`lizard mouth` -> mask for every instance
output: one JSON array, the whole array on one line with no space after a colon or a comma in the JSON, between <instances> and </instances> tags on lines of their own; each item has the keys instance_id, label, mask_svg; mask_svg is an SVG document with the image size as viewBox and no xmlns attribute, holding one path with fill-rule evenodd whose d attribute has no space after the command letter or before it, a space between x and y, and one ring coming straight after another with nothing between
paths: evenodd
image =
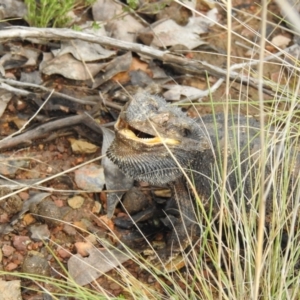
<instances>
[{"instance_id":1,"label":"lizard mouth","mask_svg":"<svg viewBox=\"0 0 300 300\"><path fill-rule=\"evenodd\" d=\"M168 145L177 145L181 142L175 139L168 138L164 138L160 136L155 136L139 130L139 129L135 128L120 118L116 121L115 127L116 131L120 134L124 136L127 140L130 140L149 145L167 144Z\"/></svg>"}]
</instances>

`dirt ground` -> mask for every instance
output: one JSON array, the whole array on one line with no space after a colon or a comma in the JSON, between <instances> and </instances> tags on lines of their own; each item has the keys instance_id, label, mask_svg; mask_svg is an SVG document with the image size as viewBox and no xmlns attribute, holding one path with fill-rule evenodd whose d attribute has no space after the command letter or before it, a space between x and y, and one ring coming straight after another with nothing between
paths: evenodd
<instances>
[{"instance_id":1,"label":"dirt ground","mask_svg":"<svg viewBox=\"0 0 300 300\"><path fill-rule=\"evenodd\" d=\"M260 2L254 1L233 1L230 38L230 54L228 48L227 11L221 4L208 5L204 0L194 2L194 12L178 3L169 2L156 12L153 5L161 2L153 1L140 3L140 7L129 16L140 21L136 29L130 19L126 24L105 23L107 35L122 40L121 27L127 32L132 31L136 37L130 42L144 44L160 51L168 51L176 58L194 63L205 62L215 68L189 69L185 63L176 64L142 54L133 48L129 51L106 44L101 50L91 47L92 43L83 46L63 39L32 36L1 38L0 51L0 110L1 114L0 125L0 185L1 192L0 213L0 269L11 273L1 277L6 281L17 279L13 272L18 271L61 278L70 259L76 253L85 256L90 256L88 244L101 250L105 245L100 243L91 236L104 240L111 245L118 246L117 236L135 249L137 244L146 245L140 236L136 237L134 226L126 230L117 225L130 219L119 203L111 218L107 218L108 193L117 188L109 188L104 176L107 167L101 163L103 136L100 125L112 129L121 107L140 88L161 95L183 107L193 117L223 110L226 99L230 98L230 108L237 113L256 115L258 111L257 69L260 48L261 12ZM273 0L268 7L265 58L270 57L289 47L296 45L296 38L283 19L280 10ZM293 84L288 69L282 67L282 63L271 58L264 63L264 99L267 111L272 112L274 105L282 107L283 112L288 103L283 99L274 104L275 93L280 98L272 84L284 84L289 80ZM129 297L117 269L113 269L96 280L108 295ZM151 273L143 269L133 260L128 260L122 265L138 280L163 293L163 288ZM163 240L169 232L154 225L156 221L153 215L141 225L155 243ZM83 26L89 21L102 20L95 8L84 9L78 8L72 12L78 17L73 25ZM22 279L22 299L43 299L41 288L33 281ZM153 204L153 188L143 183L145 202L136 208L131 200L126 208L134 214ZM5 34L21 25L20 36L29 28L24 16L16 20L7 19L8 29L1 25L1 29ZM206 17L210 11L215 24L196 25L188 23L198 12ZM226 73L229 53L231 69L229 97L226 93L226 83L225 79L216 89L210 91ZM195 44L191 45L175 36L171 38L171 32L179 32L184 27L180 37L191 34L189 41L196 35ZM148 27L160 20L166 35L159 32L153 33ZM107 14L115 9L112 4L97 1L98 5L108 5ZM85 51L96 58L90 61L82 57ZM157 36L164 40L165 47L160 47ZM55 288L44 283L44 287L55 292ZM114 187L119 179L115 178L110 185ZM91 288L97 290L96 284L86 284ZM175 22L171 24L163 23L166 19ZM56 51L63 51L57 56L53 56ZM168 195L160 198L167 202ZM40 292L32 292L32 287ZM184 284L178 278L178 284Z\"/></svg>"}]
</instances>

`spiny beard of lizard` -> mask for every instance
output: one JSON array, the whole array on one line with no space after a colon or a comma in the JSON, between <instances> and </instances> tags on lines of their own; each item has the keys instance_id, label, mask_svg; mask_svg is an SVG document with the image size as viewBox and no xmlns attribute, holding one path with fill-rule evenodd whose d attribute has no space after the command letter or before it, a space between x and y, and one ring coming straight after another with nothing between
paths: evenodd
<instances>
[{"instance_id":1,"label":"spiny beard of lizard","mask_svg":"<svg viewBox=\"0 0 300 300\"><path fill-rule=\"evenodd\" d=\"M181 167L186 171L191 168L199 148L200 133L199 126L180 109L167 104L163 98L142 92L135 95L130 102L123 109L115 126L116 137L107 152L107 156L127 175L137 180L147 182L151 184L161 185L173 181L182 175Z\"/></svg>"}]
</instances>

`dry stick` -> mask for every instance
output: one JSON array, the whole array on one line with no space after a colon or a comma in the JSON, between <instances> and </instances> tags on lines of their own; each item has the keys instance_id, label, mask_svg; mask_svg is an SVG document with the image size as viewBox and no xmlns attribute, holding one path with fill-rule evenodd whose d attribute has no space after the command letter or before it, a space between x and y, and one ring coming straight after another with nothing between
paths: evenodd
<instances>
[{"instance_id":1,"label":"dry stick","mask_svg":"<svg viewBox=\"0 0 300 300\"><path fill-rule=\"evenodd\" d=\"M41 90L50 93L52 90L43 86L35 84L30 83L26 83L10 79L6 79L0 78L0 88L2 88L22 96L27 96L33 93L22 89L17 89L10 86L15 86L27 88L32 88ZM92 105L97 103L95 101L85 100L80 99L61 93L57 92L53 92L53 96L61 97L62 98L75 102L82 104L88 104Z\"/></svg>"},{"instance_id":2,"label":"dry stick","mask_svg":"<svg viewBox=\"0 0 300 300\"><path fill-rule=\"evenodd\" d=\"M1 140L3 142L12 138L13 138L13 136L20 134L30 123L38 114L47 103L49 99L50 99L54 91L53 89L47 98L39 108L34 114L20 129L9 136Z\"/></svg>"},{"instance_id":3,"label":"dry stick","mask_svg":"<svg viewBox=\"0 0 300 300\"><path fill-rule=\"evenodd\" d=\"M68 29L48 28L38 28L16 27L1 30L0 41L3 40L18 38L23 39L35 38L43 40L68 40L77 39L102 45L117 48L142 54L152 58L160 60L167 64L181 66L187 74L197 75L201 75L205 72L217 77L226 77L227 72L230 71L230 79L239 81L256 88L259 83L257 79L247 76L243 76L236 72L217 67L204 61L192 60L187 58L174 55L167 51L163 51L146 46L141 44L122 41L104 36L95 36L95 35ZM269 89L267 85L265 85L266 91L274 95Z\"/></svg>"},{"instance_id":4,"label":"dry stick","mask_svg":"<svg viewBox=\"0 0 300 300\"><path fill-rule=\"evenodd\" d=\"M180 104L193 102L193 101L201 99L206 96L208 96L214 93L221 85L224 82L225 78L220 78L213 84L215 85L210 86L207 90L201 91L199 89L199 91L196 95L187 97L185 99L177 101L176 103L177 105Z\"/></svg>"},{"instance_id":5,"label":"dry stick","mask_svg":"<svg viewBox=\"0 0 300 300\"><path fill-rule=\"evenodd\" d=\"M6 140L0 141L0 151L5 149L14 147L20 144L30 145L33 140L42 138L50 132L61 129L61 128L66 127L74 126L74 125L82 123L86 125L95 131L102 135L102 132L99 125L94 121L90 119L87 115L83 114L69 117L43 124L34 129L28 131L18 136L16 136Z\"/></svg>"},{"instance_id":6,"label":"dry stick","mask_svg":"<svg viewBox=\"0 0 300 300\"><path fill-rule=\"evenodd\" d=\"M53 96L61 97L62 98L75 102L86 105L94 105L99 103L96 101L81 99L76 98L62 93L57 92L53 92L49 89L39 85L21 82L9 79L1 79L0 77L0 89L4 89L17 95L24 96L26 97L33 93L28 91L27 90L15 88L12 86L18 86L32 88L39 89L50 93L51 92ZM105 101L105 105L112 108L119 110L121 110L122 107L110 101Z\"/></svg>"},{"instance_id":7,"label":"dry stick","mask_svg":"<svg viewBox=\"0 0 300 300\"><path fill-rule=\"evenodd\" d=\"M28 96L32 93L26 90L21 89L17 88L14 87L2 82L1 84L1 78L0 80L0 89L3 89L16 95L27 97Z\"/></svg>"}]
</instances>

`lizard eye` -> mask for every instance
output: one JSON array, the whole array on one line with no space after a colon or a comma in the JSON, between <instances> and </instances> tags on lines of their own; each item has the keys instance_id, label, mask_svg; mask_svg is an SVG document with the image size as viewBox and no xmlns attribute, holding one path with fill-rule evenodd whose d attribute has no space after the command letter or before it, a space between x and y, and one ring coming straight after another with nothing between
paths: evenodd
<instances>
[{"instance_id":1,"label":"lizard eye","mask_svg":"<svg viewBox=\"0 0 300 300\"><path fill-rule=\"evenodd\" d=\"M184 128L183 131L183 136L186 137L190 136L191 134L191 130L187 128Z\"/></svg>"}]
</instances>

